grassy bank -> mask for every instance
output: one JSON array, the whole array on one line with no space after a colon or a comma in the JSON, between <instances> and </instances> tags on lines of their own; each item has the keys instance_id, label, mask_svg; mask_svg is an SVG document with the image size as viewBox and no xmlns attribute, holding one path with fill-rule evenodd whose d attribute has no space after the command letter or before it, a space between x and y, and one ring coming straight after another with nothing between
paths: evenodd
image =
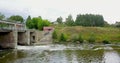
<instances>
[{"instance_id":1,"label":"grassy bank","mask_svg":"<svg viewBox=\"0 0 120 63\"><path fill-rule=\"evenodd\" d=\"M56 26L55 28L57 32L58 37L58 41L61 34L62 33L64 33L67 37L67 41L71 41L74 37L77 37L80 33L82 38L84 41L89 41L90 38L94 36L95 43L96 42L100 42L98 43L105 42L110 42L115 43L116 41L116 43L120 42L120 29L118 28L104 27L83 27L79 26L67 27L58 27Z\"/></svg>"}]
</instances>

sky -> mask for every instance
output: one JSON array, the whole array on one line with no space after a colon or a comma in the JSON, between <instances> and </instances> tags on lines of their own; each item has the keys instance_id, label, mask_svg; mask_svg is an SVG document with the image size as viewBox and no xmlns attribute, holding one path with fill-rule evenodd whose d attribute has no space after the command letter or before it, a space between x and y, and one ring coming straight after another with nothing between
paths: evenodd
<instances>
[{"instance_id":1,"label":"sky","mask_svg":"<svg viewBox=\"0 0 120 63\"><path fill-rule=\"evenodd\" d=\"M51 21L55 21L57 18L61 16L65 20L66 17L70 14L72 15L74 20L75 20L76 16L79 14L98 14L103 15L105 21L106 21L111 24L115 23L116 21L120 22L120 13L119 15L120 11L120 4L119 0L0 0L0 12L6 15L7 16L16 15L20 15L24 17L25 18L29 15L31 15L33 17L42 16L42 18L47 19Z\"/></svg>"}]
</instances>

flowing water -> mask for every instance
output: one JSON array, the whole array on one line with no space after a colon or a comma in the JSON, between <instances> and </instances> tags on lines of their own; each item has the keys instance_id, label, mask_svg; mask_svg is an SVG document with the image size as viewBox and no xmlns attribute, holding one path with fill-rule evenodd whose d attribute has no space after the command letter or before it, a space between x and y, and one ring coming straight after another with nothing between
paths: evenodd
<instances>
[{"instance_id":1,"label":"flowing water","mask_svg":"<svg viewBox=\"0 0 120 63\"><path fill-rule=\"evenodd\" d=\"M102 46L86 45L62 45L64 44L60 45L56 44L55 45L51 44L52 45L48 45L34 46L19 46L18 45L17 50L14 50L0 51L0 63L120 63L120 50L119 46L114 47L108 46Z\"/></svg>"}]
</instances>

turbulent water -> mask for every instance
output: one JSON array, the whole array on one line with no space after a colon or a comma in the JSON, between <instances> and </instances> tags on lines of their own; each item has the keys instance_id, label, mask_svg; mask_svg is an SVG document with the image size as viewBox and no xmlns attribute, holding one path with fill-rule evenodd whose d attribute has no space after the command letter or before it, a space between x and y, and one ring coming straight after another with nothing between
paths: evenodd
<instances>
[{"instance_id":1,"label":"turbulent water","mask_svg":"<svg viewBox=\"0 0 120 63\"><path fill-rule=\"evenodd\" d=\"M49 45L33 46L19 46L18 45L17 50L12 51L10 50L4 51L0 51L0 63L120 63L120 49L117 45L117 47L107 46L102 46L86 45L61 45L56 44L54 45Z\"/></svg>"}]
</instances>

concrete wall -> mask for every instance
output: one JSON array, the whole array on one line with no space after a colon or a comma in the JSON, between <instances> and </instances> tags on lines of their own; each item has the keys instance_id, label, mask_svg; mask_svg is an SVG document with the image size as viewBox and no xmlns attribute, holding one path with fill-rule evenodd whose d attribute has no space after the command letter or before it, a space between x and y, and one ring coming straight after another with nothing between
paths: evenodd
<instances>
[{"instance_id":1,"label":"concrete wall","mask_svg":"<svg viewBox=\"0 0 120 63\"><path fill-rule=\"evenodd\" d=\"M42 31L35 31L35 38L36 36L35 41L37 43L41 42L40 41L44 36L44 32Z\"/></svg>"},{"instance_id":2,"label":"concrete wall","mask_svg":"<svg viewBox=\"0 0 120 63\"><path fill-rule=\"evenodd\" d=\"M34 45L47 44L51 44L52 42L52 34L51 33L53 32L43 31L35 31L35 38L36 36L35 41L36 43Z\"/></svg>"},{"instance_id":3,"label":"concrete wall","mask_svg":"<svg viewBox=\"0 0 120 63\"><path fill-rule=\"evenodd\" d=\"M17 37L16 39L17 35L17 32L15 31L11 31L13 32L3 32L1 33L0 31L0 47L5 48L16 48L17 44Z\"/></svg>"},{"instance_id":4,"label":"concrete wall","mask_svg":"<svg viewBox=\"0 0 120 63\"><path fill-rule=\"evenodd\" d=\"M18 30L14 30L10 32L0 32L0 47L3 48L17 48L17 45L30 45L30 31L20 32L16 31Z\"/></svg>"},{"instance_id":5,"label":"concrete wall","mask_svg":"<svg viewBox=\"0 0 120 63\"><path fill-rule=\"evenodd\" d=\"M24 32L18 32L18 45L30 45L30 31L26 31Z\"/></svg>"},{"instance_id":6,"label":"concrete wall","mask_svg":"<svg viewBox=\"0 0 120 63\"><path fill-rule=\"evenodd\" d=\"M30 45L31 44L35 43L35 33L34 32L30 32L29 36L30 34L30 39L29 37L30 41Z\"/></svg>"},{"instance_id":7,"label":"concrete wall","mask_svg":"<svg viewBox=\"0 0 120 63\"><path fill-rule=\"evenodd\" d=\"M47 36L44 34L48 33L43 31L33 30L34 31L27 30L23 32L15 30L14 30L10 32L0 32L0 47L5 48L17 48L17 45L30 45L34 43L43 44L41 43L48 44L46 43L51 43L51 34L50 32Z\"/></svg>"}]
</instances>

